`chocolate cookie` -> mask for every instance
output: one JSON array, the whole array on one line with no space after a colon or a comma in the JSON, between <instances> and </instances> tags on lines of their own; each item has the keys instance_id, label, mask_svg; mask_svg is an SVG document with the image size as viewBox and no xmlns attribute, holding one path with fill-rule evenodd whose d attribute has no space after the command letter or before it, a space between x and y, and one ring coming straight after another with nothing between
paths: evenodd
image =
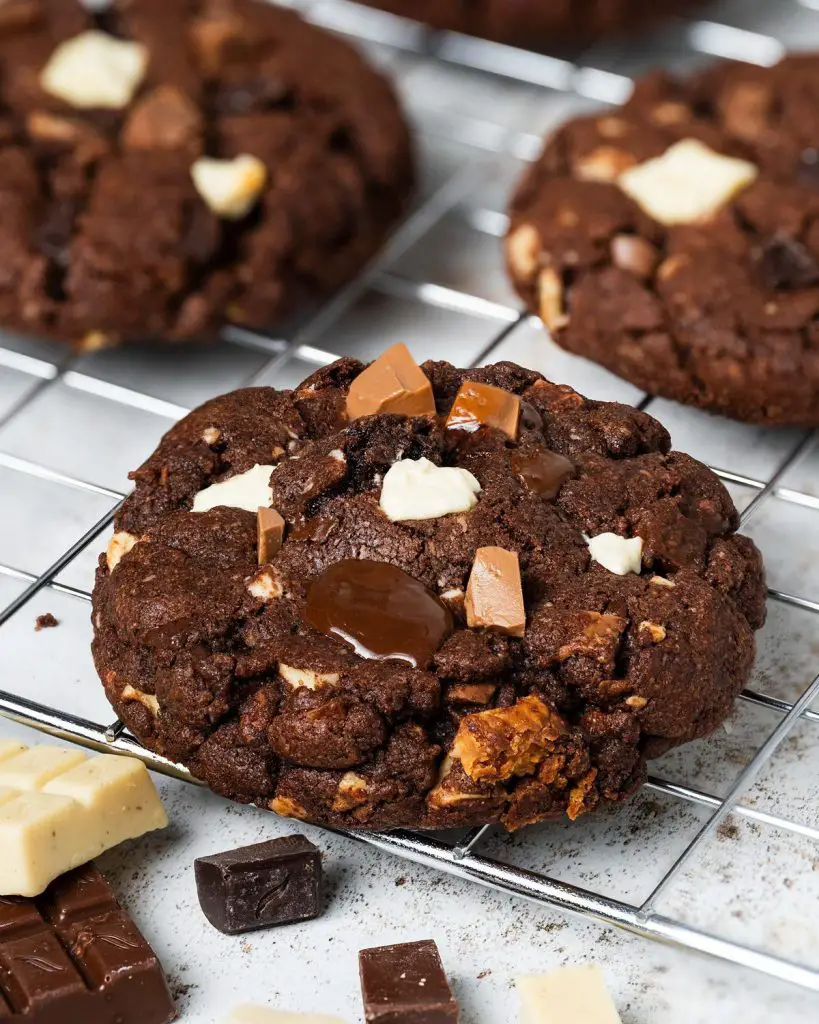
<instances>
[{"instance_id":1,"label":"chocolate cookie","mask_svg":"<svg viewBox=\"0 0 819 1024\"><path fill-rule=\"evenodd\" d=\"M97 573L93 607L95 662L112 706L143 743L187 767L220 794L314 822L359 828L440 827L500 821L510 829L564 813L574 818L599 804L623 800L643 783L647 759L713 730L729 713L752 668L755 631L764 620L765 586L760 556L751 541L734 533L739 518L727 492L712 471L671 447L662 425L628 406L593 401L509 362L470 371L433 361L418 369L399 348L369 367L346 358L314 374L293 392L249 388L209 401L172 428L139 471ZM409 416L389 410L410 403Z\"/></svg>"},{"instance_id":2,"label":"chocolate cookie","mask_svg":"<svg viewBox=\"0 0 819 1024\"><path fill-rule=\"evenodd\" d=\"M542 47L587 43L612 34L643 29L649 24L696 6L702 0L667 0L660 4L653 0L465 0L361 0L366 4L409 18L425 22L439 29L451 30L527 47Z\"/></svg>"},{"instance_id":3,"label":"chocolate cookie","mask_svg":"<svg viewBox=\"0 0 819 1024\"><path fill-rule=\"evenodd\" d=\"M819 57L791 56L772 69L728 62L684 82L656 74L639 83L631 101L615 112L570 122L557 132L525 176L512 203L507 252L510 271L520 293L565 348L592 359L649 392L760 424L819 425L819 149Z\"/></svg>"},{"instance_id":4,"label":"chocolate cookie","mask_svg":"<svg viewBox=\"0 0 819 1024\"><path fill-rule=\"evenodd\" d=\"M414 181L408 132L391 86L345 42L303 22L294 12L256 0L122 0L96 17L74 0L5 0L0 14L0 325L70 341L88 350L146 336L175 341L213 334L227 320L261 329L306 299L327 293L354 275L376 251L404 209Z\"/></svg>"}]
</instances>

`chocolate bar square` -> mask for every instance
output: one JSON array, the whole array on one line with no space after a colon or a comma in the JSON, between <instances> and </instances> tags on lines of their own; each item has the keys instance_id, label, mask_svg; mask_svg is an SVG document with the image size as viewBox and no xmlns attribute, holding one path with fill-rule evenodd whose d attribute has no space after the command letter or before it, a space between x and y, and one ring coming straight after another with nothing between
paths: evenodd
<instances>
[{"instance_id":1,"label":"chocolate bar square","mask_svg":"<svg viewBox=\"0 0 819 1024\"><path fill-rule=\"evenodd\" d=\"M448 983L436 944L431 939L415 942L365 949L359 953L360 976L366 1024L459 1024L459 1008Z\"/></svg>"},{"instance_id":2,"label":"chocolate bar square","mask_svg":"<svg viewBox=\"0 0 819 1024\"><path fill-rule=\"evenodd\" d=\"M226 934L238 934L257 929L307 920L318 916L322 909L322 872L320 851L302 835L277 839L195 860L195 875L200 905L206 917L215 928Z\"/></svg>"},{"instance_id":3,"label":"chocolate bar square","mask_svg":"<svg viewBox=\"0 0 819 1024\"><path fill-rule=\"evenodd\" d=\"M141 1024L167 1024L177 1016L158 959L130 919L119 906L109 885L91 864L60 877L38 898L0 897L0 1022L35 1024Z\"/></svg>"}]
</instances>

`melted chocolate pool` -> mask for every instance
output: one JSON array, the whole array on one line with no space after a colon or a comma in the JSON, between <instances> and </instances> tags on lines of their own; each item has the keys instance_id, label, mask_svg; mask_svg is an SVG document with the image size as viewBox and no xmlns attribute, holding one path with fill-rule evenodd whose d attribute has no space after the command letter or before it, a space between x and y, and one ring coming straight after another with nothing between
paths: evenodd
<instances>
[{"instance_id":1,"label":"melted chocolate pool","mask_svg":"<svg viewBox=\"0 0 819 1024\"><path fill-rule=\"evenodd\" d=\"M400 659L422 668L430 664L435 653L454 628L453 615L437 596L420 582L392 564L370 560L345 560L331 566L311 583L304 613L305 620L317 630L346 642L362 657L379 660Z\"/></svg>"}]
</instances>

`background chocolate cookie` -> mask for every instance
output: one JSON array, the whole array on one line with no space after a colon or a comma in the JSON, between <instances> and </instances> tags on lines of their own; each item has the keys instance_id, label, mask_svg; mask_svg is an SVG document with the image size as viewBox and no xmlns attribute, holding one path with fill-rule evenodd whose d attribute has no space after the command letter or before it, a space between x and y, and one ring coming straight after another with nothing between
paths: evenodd
<instances>
[{"instance_id":1,"label":"background chocolate cookie","mask_svg":"<svg viewBox=\"0 0 819 1024\"><path fill-rule=\"evenodd\" d=\"M617 111L571 122L556 133L522 181L512 204L507 256L514 283L532 310L539 313L561 346L595 360L648 391L759 424L819 424L819 152L816 147L819 91L819 57L792 56L770 69L728 62L684 82L659 74L640 82L631 101Z\"/></svg>"},{"instance_id":2,"label":"background chocolate cookie","mask_svg":"<svg viewBox=\"0 0 819 1024\"><path fill-rule=\"evenodd\" d=\"M696 6L701 0L668 0L660 5L653 0L360 0L372 6L437 27L528 47L544 47L586 43L610 34L644 29L647 24Z\"/></svg>"},{"instance_id":3,"label":"background chocolate cookie","mask_svg":"<svg viewBox=\"0 0 819 1024\"><path fill-rule=\"evenodd\" d=\"M564 812L574 818L600 803L624 799L644 780L646 759L712 730L727 715L749 675L754 655L753 632L764 620L765 585L758 551L735 532L737 514L724 487L706 467L670 449L668 434L652 417L626 406L594 402L508 362L469 372L444 363L415 364L393 350L369 368L344 359L309 377L294 393L252 388L210 401L177 424L138 472L98 571L94 596L94 657L107 694L118 714L146 745L180 762L222 794L294 816L351 827L441 826L500 821L511 828ZM398 402L411 416L389 412Z\"/></svg>"},{"instance_id":4,"label":"background chocolate cookie","mask_svg":"<svg viewBox=\"0 0 819 1024\"><path fill-rule=\"evenodd\" d=\"M328 292L356 273L379 246L402 211L412 187L413 171L407 130L390 85L347 44L307 24L291 11L253 0L123 0L97 19L72 0L7 0L0 15L0 325L50 335L92 348L146 335L175 340L211 333L227 320L262 328L304 299Z\"/></svg>"}]
</instances>

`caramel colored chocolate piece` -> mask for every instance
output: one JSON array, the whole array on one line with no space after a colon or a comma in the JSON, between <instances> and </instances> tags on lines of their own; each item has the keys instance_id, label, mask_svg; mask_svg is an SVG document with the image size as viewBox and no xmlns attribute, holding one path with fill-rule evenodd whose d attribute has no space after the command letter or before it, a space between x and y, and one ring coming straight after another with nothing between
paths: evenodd
<instances>
[{"instance_id":1,"label":"caramel colored chocolate piece","mask_svg":"<svg viewBox=\"0 0 819 1024\"><path fill-rule=\"evenodd\" d=\"M465 381L458 391L446 422L446 428L472 432L483 426L489 426L500 430L513 440L517 440L521 408L521 402L518 396L494 386L472 381Z\"/></svg>"},{"instance_id":2,"label":"caramel colored chocolate piece","mask_svg":"<svg viewBox=\"0 0 819 1024\"><path fill-rule=\"evenodd\" d=\"M259 507L257 513L258 565L264 565L271 561L281 548L285 529L285 522L281 515L273 508L265 507Z\"/></svg>"},{"instance_id":3,"label":"caramel colored chocolate piece","mask_svg":"<svg viewBox=\"0 0 819 1024\"><path fill-rule=\"evenodd\" d=\"M484 547L477 550L467 588L465 604L468 627L473 628L487 628L521 638L525 633L526 618L518 557L516 553L499 547Z\"/></svg>"},{"instance_id":4,"label":"caramel colored chocolate piece","mask_svg":"<svg viewBox=\"0 0 819 1024\"><path fill-rule=\"evenodd\" d=\"M431 384L404 344L397 344L388 349L352 381L346 403L347 412L350 419L381 413L392 413L410 416L434 415L436 411Z\"/></svg>"}]
</instances>

